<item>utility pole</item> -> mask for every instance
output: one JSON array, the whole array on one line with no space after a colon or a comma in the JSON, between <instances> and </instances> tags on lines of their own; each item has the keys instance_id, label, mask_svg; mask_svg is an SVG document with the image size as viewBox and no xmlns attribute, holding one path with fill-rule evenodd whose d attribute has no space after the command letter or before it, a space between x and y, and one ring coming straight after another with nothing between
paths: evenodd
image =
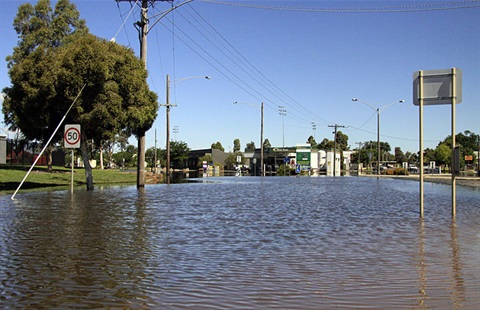
<instances>
[{"instance_id":1,"label":"utility pole","mask_svg":"<svg viewBox=\"0 0 480 310\"><path fill-rule=\"evenodd\" d=\"M360 151L363 143L361 142L355 142L355 144L358 144L358 150L357 152L358 160L357 173L360 174L360 161L361 163L360 156Z\"/></svg>"},{"instance_id":2,"label":"utility pole","mask_svg":"<svg viewBox=\"0 0 480 310\"><path fill-rule=\"evenodd\" d=\"M282 152L286 152L285 151L285 145L284 124L284 119L287 114L287 109L286 111L285 106L279 106L279 115L282 116ZM283 154L284 168L284 175L285 177L286 164L286 160L285 162L286 157L285 153L283 153L284 155ZM286 154L288 155L288 151Z\"/></svg>"},{"instance_id":3,"label":"utility pole","mask_svg":"<svg viewBox=\"0 0 480 310\"><path fill-rule=\"evenodd\" d=\"M166 104L160 104L160 106L165 106L166 108L166 162L166 184L170 184L170 107L175 106L177 105L173 104L170 104L170 98L169 94L170 90L170 79L168 74L167 73L166 80Z\"/></svg>"},{"instance_id":4,"label":"utility pole","mask_svg":"<svg viewBox=\"0 0 480 310\"><path fill-rule=\"evenodd\" d=\"M264 166L264 143L263 139L264 121L264 104L265 103L261 102L261 130L260 145L261 149L260 160L261 167L260 168L260 175L263 176L265 175Z\"/></svg>"},{"instance_id":5,"label":"utility pole","mask_svg":"<svg viewBox=\"0 0 480 310\"><path fill-rule=\"evenodd\" d=\"M156 1L163 2L169 2L173 3L173 0L141 0L141 11L140 20L134 24L139 32L140 44L140 59L145 63L145 69L147 69L147 36L149 32L148 23L149 23L148 12L149 4L153 5ZM137 168L137 188L143 188L145 185L145 148L146 150L145 141L146 143L145 131L138 133L138 145ZM187 0L174 6L162 13L152 16L158 19L150 26L153 27L162 18L170 12L183 5L194 0ZM115 0L118 2L131 2L134 0Z\"/></svg>"},{"instance_id":6,"label":"utility pole","mask_svg":"<svg viewBox=\"0 0 480 310\"><path fill-rule=\"evenodd\" d=\"M157 170L157 131L155 127L155 137L154 154L154 169L153 173L156 174Z\"/></svg>"},{"instance_id":7,"label":"utility pole","mask_svg":"<svg viewBox=\"0 0 480 310\"><path fill-rule=\"evenodd\" d=\"M333 127L335 128L334 135L334 158L333 173L334 178L336 175L336 144L337 128L345 128L345 126L340 125L336 124L334 125L328 125L328 127Z\"/></svg>"}]
</instances>

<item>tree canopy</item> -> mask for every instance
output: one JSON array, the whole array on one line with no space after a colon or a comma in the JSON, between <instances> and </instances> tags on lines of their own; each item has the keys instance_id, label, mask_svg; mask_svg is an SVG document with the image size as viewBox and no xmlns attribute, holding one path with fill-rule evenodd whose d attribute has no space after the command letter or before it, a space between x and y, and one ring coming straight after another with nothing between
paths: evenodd
<instances>
[{"instance_id":1,"label":"tree canopy","mask_svg":"<svg viewBox=\"0 0 480 310\"><path fill-rule=\"evenodd\" d=\"M66 123L76 123L82 125L82 155L84 161L88 160L85 142L93 139L97 146L122 131L128 135L141 134L150 128L157 115L158 104L156 94L150 91L146 82L147 74L143 62L136 57L132 50L89 34L84 21L79 19L79 14L74 5L67 0L59 0L53 12L49 0L41 0L33 7L29 4L21 5L14 22L14 27L19 36L19 42L12 55L8 57L9 73L12 85L2 90L6 95L2 109L6 124L13 128L19 128L27 138L46 142L84 85L84 89L66 119ZM62 133L58 132L54 141L61 140Z\"/></svg>"},{"instance_id":2,"label":"tree canopy","mask_svg":"<svg viewBox=\"0 0 480 310\"><path fill-rule=\"evenodd\" d=\"M233 152L241 151L239 150L241 149L240 138L239 140L238 138L234 140L233 143Z\"/></svg>"},{"instance_id":3,"label":"tree canopy","mask_svg":"<svg viewBox=\"0 0 480 310\"><path fill-rule=\"evenodd\" d=\"M211 148L214 149L218 149L222 151L224 151L224 148L221 143L217 141L216 143L212 143Z\"/></svg>"}]
</instances>

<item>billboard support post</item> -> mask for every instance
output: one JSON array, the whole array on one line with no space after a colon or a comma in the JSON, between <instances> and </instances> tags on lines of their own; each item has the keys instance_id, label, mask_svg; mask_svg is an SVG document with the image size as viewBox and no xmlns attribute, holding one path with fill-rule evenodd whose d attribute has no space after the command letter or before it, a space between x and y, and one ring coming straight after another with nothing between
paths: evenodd
<instances>
[{"instance_id":1,"label":"billboard support post","mask_svg":"<svg viewBox=\"0 0 480 310\"><path fill-rule=\"evenodd\" d=\"M458 68L450 68L452 69L434 70L427 71L421 70L414 73L413 86L413 104L419 106L419 129L420 181L420 216L423 217L424 211L424 171L423 166L424 162L423 145L424 130L423 117L423 111L424 105L432 105L451 104L452 158L451 181L452 217L456 216L456 172L452 164L455 160L456 134L456 105L462 101L462 70Z\"/></svg>"}]
</instances>

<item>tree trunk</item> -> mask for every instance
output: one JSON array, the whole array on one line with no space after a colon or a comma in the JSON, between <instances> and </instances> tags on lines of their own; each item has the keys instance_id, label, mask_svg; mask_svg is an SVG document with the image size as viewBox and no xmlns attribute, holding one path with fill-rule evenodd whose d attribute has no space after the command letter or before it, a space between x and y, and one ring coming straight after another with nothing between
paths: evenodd
<instances>
[{"instance_id":1,"label":"tree trunk","mask_svg":"<svg viewBox=\"0 0 480 310\"><path fill-rule=\"evenodd\" d=\"M88 149L88 142L87 138L83 132L82 131L81 144L81 152L84 164L85 174L86 177L87 191L94 190L93 177L92 173L92 169L89 162Z\"/></svg>"},{"instance_id":2,"label":"tree trunk","mask_svg":"<svg viewBox=\"0 0 480 310\"><path fill-rule=\"evenodd\" d=\"M104 170L103 157L103 148L101 144L100 147L100 169L103 170Z\"/></svg>"},{"instance_id":3,"label":"tree trunk","mask_svg":"<svg viewBox=\"0 0 480 310\"><path fill-rule=\"evenodd\" d=\"M47 155L46 153L47 159L47 171L52 171L53 169L53 163L52 165L53 159L53 155L52 157L53 151L53 146L51 145L50 144L47 148Z\"/></svg>"}]
</instances>

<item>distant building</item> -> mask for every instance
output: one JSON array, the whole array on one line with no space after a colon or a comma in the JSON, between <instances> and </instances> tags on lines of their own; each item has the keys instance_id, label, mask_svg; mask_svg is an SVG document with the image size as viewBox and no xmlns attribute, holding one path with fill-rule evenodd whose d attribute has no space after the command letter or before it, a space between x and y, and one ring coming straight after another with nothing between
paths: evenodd
<instances>
[{"instance_id":1,"label":"distant building","mask_svg":"<svg viewBox=\"0 0 480 310\"><path fill-rule=\"evenodd\" d=\"M329 175L333 175L334 169L336 175L340 175L342 166L341 157L342 159L342 151L337 149L336 156L336 160L334 160L334 154L333 150L326 151L324 150L312 149L309 144L300 144L293 147L272 147L264 149L264 170L266 175L275 174L279 167L286 164L301 171L307 171L312 174L321 173ZM220 165L222 168L225 164L225 161L231 153L226 153L217 149L201 149L189 151L188 166L189 169L199 169L199 158L209 155L212 159L208 166ZM251 175L260 176L261 168L261 148L254 149L244 149L244 158L243 167L247 168ZM349 169L351 151L343 152L344 160L343 164L345 169Z\"/></svg>"},{"instance_id":2,"label":"distant building","mask_svg":"<svg viewBox=\"0 0 480 310\"><path fill-rule=\"evenodd\" d=\"M225 164L225 160L226 160L229 154L222 151L218 149L213 149L212 148L208 149L192 150L188 153L187 168L195 170L199 169L199 158L206 156L211 156L212 160L211 162L207 163L210 166L219 165L223 168Z\"/></svg>"},{"instance_id":3,"label":"distant building","mask_svg":"<svg viewBox=\"0 0 480 310\"><path fill-rule=\"evenodd\" d=\"M7 142L7 137L5 136L0 136L0 164L6 164Z\"/></svg>"}]
</instances>

